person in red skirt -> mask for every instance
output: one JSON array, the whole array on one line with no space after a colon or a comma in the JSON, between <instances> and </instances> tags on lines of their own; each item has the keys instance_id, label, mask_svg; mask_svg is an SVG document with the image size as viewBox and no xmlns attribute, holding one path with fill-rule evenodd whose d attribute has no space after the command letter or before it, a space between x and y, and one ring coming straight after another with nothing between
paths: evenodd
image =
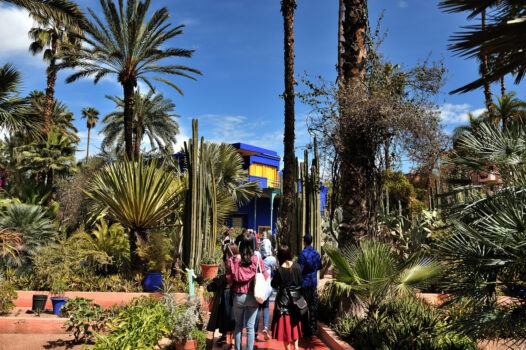
<instances>
[{"instance_id":1,"label":"person in red skirt","mask_svg":"<svg viewBox=\"0 0 526 350\"><path fill-rule=\"evenodd\" d=\"M271 283L272 287L278 290L276 295L274 311L271 328L273 338L283 342L285 349L289 350L292 345L294 350L298 350L298 341L301 336L301 318L299 314L293 306L290 296L290 290L297 290L301 288L302 282L302 273L301 266L297 263L292 261L292 255L290 246L286 244L282 244L278 249L277 256L279 266Z\"/></svg>"}]
</instances>

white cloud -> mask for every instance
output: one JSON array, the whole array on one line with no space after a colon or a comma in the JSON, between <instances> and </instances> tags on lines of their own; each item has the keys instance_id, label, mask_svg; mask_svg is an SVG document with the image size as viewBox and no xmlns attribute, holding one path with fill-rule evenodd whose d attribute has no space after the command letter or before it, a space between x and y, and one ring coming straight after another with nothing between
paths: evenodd
<instances>
[{"instance_id":1,"label":"white cloud","mask_svg":"<svg viewBox=\"0 0 526 350\"><path fill-rule=\"evenodd\" d=\"M398 3L398 7L405 8L407 8L409 5L407 1L403 0L399 0Z\"/></svg>"},{"instance_id":2,"label":"white cloud","mask_svg":"<svg viewBox=\"0 0 526 350\"><path fill-rule=\"evenodd\" d=\"M440 116L443 122L447 124L458 124L467 123L469 120L468 113L472 113L474 116L478 116L486 110L484 108L474 109L476 110L471 109L472 106L468 104L452 104L446 103L440 107Z\"/></svg>"},{"instance_id":3,"label":"white cloud","mask_svg":"<svg viewBox=\"0 0 526 350\"><path fill-rule=\"evenodd\" d=\"M0 22L2 26L2 30L0 32L0 57L5 58L11 58L18 55L29 55L28 50L31 41L29 38L28 33L33 25L33 21L29 16L27 11L14 7L0 6Z\"/></svg>"}]
</instances>

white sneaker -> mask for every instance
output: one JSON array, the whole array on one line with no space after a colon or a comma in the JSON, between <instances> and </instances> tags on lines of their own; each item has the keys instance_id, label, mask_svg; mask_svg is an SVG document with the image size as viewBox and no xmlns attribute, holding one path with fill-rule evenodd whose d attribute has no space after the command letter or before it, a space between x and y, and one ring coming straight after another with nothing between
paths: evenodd
<instances>
[{"instance_id":1,"label":"white sneaker","mask_svg":"<svg viewBox=\"0 0 526 350\"><path fill-rule=\"evenodd\" d=\"M271 337L270 336L267 328L265 327L262 332L263 332L265 341L271 340L270 339Z\"/></svg>"}]
</instances>

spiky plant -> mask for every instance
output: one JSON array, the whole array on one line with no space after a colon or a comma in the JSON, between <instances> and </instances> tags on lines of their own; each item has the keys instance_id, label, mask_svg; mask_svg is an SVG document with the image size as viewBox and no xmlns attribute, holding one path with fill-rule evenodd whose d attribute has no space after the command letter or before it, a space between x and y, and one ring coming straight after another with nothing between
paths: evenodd
<instances>
[{"instance_id":1,"label":"spiky plant","mask_svg":"<svg viewBox=\"0 0 526 350\"><path fill-rule=\"evenodd\" d=\"M147 163L140 157L137 162L127 160L111 164L102 169L87 186L86 194L99 205L94 211L100 212L104 210L128 230L130 247L131 267L131 272L141 271L141 260L136 251L138 237L146 241L148 230L158 227L162 220L175 212L179 211L182 203L185 184L183 180L177 173L165 171L162 166L154 162Z\"/></svg>"},{"instance_id":2,"label":"spiky plant","mask_svg":"<svg viewBox=\"0 0 526 350\"><path fill-rule=\"evenodd\" d=\"M389 298L414 294L418 288L424 286L440 274L442 270L439 264L428 258L416 257L405 262L400 262L389 244L374 240L362 240L359 244L346 250L340 250L328 247L324 248L334 267L335 279L327 282L322 294L323 298L331 305L339 304L341 308L350 310L358 314L363 313L367 316L372 315L377 309L381 302Z\"/></svg>"}]
</instances>

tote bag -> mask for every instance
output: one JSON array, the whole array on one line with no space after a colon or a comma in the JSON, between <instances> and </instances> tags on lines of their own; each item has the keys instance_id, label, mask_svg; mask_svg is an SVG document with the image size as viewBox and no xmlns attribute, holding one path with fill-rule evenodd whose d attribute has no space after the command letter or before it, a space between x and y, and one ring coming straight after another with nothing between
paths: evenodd
<instances>
[{"instance_id":1,"label":"tote bag","mask_svg":"<svg viewBox=\"0 0 526 350\"><path fill-rule=\"evenodd\" d=\"M261 304L265 302L268 297L268 284L265 278L260 265L260 260L258 256L258 262L255 277L254 296L257 302Z\"/></svg>"}]
</instances>

